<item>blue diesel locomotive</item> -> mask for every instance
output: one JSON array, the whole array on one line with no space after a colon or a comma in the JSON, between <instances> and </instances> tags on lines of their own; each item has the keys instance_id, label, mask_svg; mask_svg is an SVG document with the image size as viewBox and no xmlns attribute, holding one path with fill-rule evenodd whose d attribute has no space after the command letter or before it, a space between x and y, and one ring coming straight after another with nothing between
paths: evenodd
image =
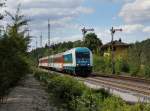
<instances>
[{"instance_id":1,"label":"blue diesel locomotive","mask_svg":"<svg viewBox=\"0 0 150 111\"><path fill-rule=\"evenodd\" d=\"M76 47L78 48L74 48L65 52L54 55L49 56L45 57L39 59L39 67L47 68L59 71L70 73L76 75L81 75L85 76L90 74L92 72L93 62L92 52L87 48L85 47Z\"/></svg>"}]
</instances>

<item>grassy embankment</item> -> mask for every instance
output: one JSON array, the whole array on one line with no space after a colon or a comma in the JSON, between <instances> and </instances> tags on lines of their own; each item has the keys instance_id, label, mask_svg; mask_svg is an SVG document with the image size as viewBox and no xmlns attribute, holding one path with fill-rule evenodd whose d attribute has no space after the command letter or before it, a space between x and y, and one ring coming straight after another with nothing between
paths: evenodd
<instances>
[{"instance_id":1,"label":"grassy embankment","mask_svg":"<svg viewBox=\"0 0 150 111\"><path fill-rule=\"evenodd\" d=\"M38 70L34 71L34 76L43 83L46 87L49 94L49 98L51 105L53 105L55 106L62 111L64 110L73 111L150 111L150 105L148 104L143 104L139 103L134 105L130 105L124 102L121 98L111 95L107 92L102 89L100 90L93 90L87 87L81 82L80 82L73 78L68 76L61 76L55 73L51 74L46 73Z\"/></svg>"}]
</instances>

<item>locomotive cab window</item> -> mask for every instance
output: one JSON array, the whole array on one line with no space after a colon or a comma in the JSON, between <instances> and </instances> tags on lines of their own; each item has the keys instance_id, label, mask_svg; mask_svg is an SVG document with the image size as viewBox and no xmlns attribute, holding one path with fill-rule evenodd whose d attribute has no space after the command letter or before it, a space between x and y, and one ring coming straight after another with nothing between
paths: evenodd
<instances>
[{"instance_id":1,"label":"locomotive cab window","mask_svg":"<svg viewBox=\"0 0 150 111\"><path fill-rule=\"evenodd\" d=\"M90 53L88 52L76 52L76 58L82 59L83 58L90 58Z\"/></svg>"}]
</instances>

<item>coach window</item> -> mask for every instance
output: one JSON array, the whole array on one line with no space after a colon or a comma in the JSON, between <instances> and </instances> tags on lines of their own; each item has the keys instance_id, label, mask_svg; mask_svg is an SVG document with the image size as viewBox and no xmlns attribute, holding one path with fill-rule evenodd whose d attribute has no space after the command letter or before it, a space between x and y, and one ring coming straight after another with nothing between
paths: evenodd
<instances>
[{"instance_id":1,"label":"coach window","mask_svg":"<svg viewBox=\"0 0 150 111\"><path fill-rule=\"evenodd\" d=\"M67 54L69 55L64 55L64 62L67 63L72 63L73 62L72 59L72 54Z\"/></svg>"}]
</instances>

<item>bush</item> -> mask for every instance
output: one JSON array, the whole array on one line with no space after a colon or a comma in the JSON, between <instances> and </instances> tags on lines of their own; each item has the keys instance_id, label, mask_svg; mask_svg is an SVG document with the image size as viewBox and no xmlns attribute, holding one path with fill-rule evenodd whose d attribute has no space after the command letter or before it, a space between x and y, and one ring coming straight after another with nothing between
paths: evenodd
<instances>
[{"instance_id":1,"label":"bush","mask_svg":"<svg viewBox=\"0 0 150 111\"><path fill-rule=\"evenodd\" d=\"M118 58L115 62L115 72L116 74L120 74L122 65L122 61L119 59Z\"/></svg>"},{"instance_id":2,"label":"bush","mask_svg":"<svg viewBox=\"0 0 150 111\"><path fill-rule=\"evenodd\" d=\"M94 61L93 59L94 65L94 71L97 72L102 72L111 73L112 72L111 65L111 61L110 57L105 57L94 55Z\"/></svg>"},{"instance_id":3,"label":"bush","mask_svg":"<svg viewBox=\"0 0 150 111\"><path fill-rule=\"evenodd\" d=\"M146 104L144 105L143 106L143 111L150 111L150 104Z\"/></svg>"},{"instance_id":4,"label":"bush","mask_svg":"<svg viewBox=\"0 0 150 111\"><path fill-rule=\"evenodd\" d=\"M80 98L77 98L77 107L75 107L75 111L100 111L102 108L102 104L105 98L106 98L112 95L110 95L110 94L103 89L97 90L92 90L91 89L87 90Z\"/></svg>"},{"instance_id":5,"label":"bush","mask_svg":"<svg viewBox=\"0 0 150 111\"><path fill-rule=\"evenodd\" d=\"M16 40L12 40L11 38L6 37L1 39L0 40L0 61L1 59L0 66L0 97L6 96L8 94L9 90L9 88L10 88L16 85L18 81L22 78L28 73L30 72L30 70L27 56L26 56L25 52L20 52L19 49L15 49L17 48L13 46L17 44Z\"/></svg>"},{"instance_id":6,"label":"bush","mask_svg":"<svg viewBox=\"0 0 150 111\"><path fill-rule=\"evenodd\" d=\"M69 103L69 101L71 101L75 98L81 96L86 89L86 88L82 83L78 82L76 81L78 80L72 79L73 78L67 76L63 77L58 77L60 76L56 77L55 77L49 81L48 86L48 91L54 95L57 99L59 99L65 103Z\"/></svg>"},{"instance_id":7,"label":"bush","mask_svg":"<svg viewBox=\"0 0 150 111\"><path fill-rule=\"evenodd\" d=\"M94 65L93 70L96 72L105 72L105 70L106 66L105 61L103 57L100 57L96 55L94 55L94 61L93 59Z\"/></svg>"},{"instance_id":8,"label":"bush","mask_svg":"<svg viewBox=\"0 0 150 111\"><path fill-rule=\"evenodd\" d=\"M140 65L135 63L131 63L133 64L130 64L130 70L131 76L137 76L140 70Z\"/></svg>"},{"instance_id":9,"label":"bush","mask_svg":"<svg viewBox=\"0 0 150 111\"><path fill-rule=\"evenodd\" d=\"M78 104L76 108L77 111L83 111L81 110L86 111L99 111L101 109L101 105L100 105L102 102L101 95L97 95L91 92L86 92L85 94L81 96L82 97L77 100L78 103L76 104Z\"/></svg>"},{"instance_id":10,"label":"bush","mask_svg":"<svg viewBox=\"0 0 150 111\"><path fill-rule=\"evenodd\" d=\"M148 65L144 67L144 73L146 77L150 77L150 66Z\"/></svg>"},{"instance_id":11,"label":"bush","mask_svg":"<svg viewBox=\"0 0 150 111\"><path fill-rule=\"evenodd\" d=\"M127 60L123 59L122 60L121 71L124 72L128 73L130 70L129 64Z\"/></svg>"},{"instance_id":12,"label":"bush","mask_svg":"<svg viewBox=\"0 0 150 111\"><path fill-rule=\"evenodd\" d=\"M121 58L117 58L115 61L115 70L117 74L121 74L119 73L124 72L128 73L129 71L129 65L127 61L127 60Z\"/></svg>"},{"instance_id":13,"label":"bush","mask_svg":"<svg viewBox=\"0 0 150 111\"><path fill-rule=\"evenodd\" d=\"M110 98L106 98L103 103L102 111L127 111L128 107L126 106L125 102L120 99L121 98L115 97L108 97Z\"/></svg>"}]
</instances>

